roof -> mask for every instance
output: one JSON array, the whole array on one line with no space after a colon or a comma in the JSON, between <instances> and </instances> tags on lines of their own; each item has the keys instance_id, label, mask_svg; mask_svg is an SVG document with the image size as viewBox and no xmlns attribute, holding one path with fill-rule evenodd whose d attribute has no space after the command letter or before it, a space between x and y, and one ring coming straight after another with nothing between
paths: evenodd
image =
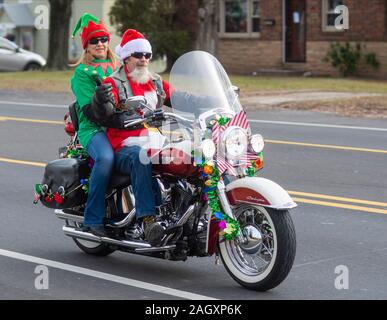
<instances>
[{"instance_id":1,"label":"roof","mask_svg":"<svg viewBox=\"0 0 387 320\"><path fill-rule=\"evenodd\" d=\"M29 8L26 4L2 4L4 5L0 5L0 10L4 10L7 15L12 22L16 27L34 27L34 18Z\"/></svg>"}]
</instances>

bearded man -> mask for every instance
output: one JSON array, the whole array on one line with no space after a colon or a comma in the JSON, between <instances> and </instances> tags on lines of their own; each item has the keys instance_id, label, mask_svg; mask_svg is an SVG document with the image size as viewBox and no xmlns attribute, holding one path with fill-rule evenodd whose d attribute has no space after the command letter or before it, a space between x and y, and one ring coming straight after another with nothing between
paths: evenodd
<instances>
[{"instance_id":1,"label":"bearded man","mask_svg":"<svg viewBox=\"0 0 387 320\"><path fill-rule=\"evenodd\" d=\"M152 47L148 40L139 32L133 29L129 29L124 34L120 44L115 51L123 62L120 68L109 77L104 80L102 85L97 86L93 101L96 106L95 110L104 110L104 119L117 118L116 122L106 122L108 138L115 152L115 170L125 174L130 174L135 198L136 216L138 220L143 221L145 238L152 245L158 245L164 235L164 228L155 221L155 191L157 187L152 177L151 162L144 158L144 152L141 153L141 145L149 134L148 129L144 127L133 129L125 129L121 126L123 114L114 113L112 117L106 116L106 110L118 109L129 97L140 95L146 98L148 107L155 109L158 105L162 107L164 100L170 99L170 88L168 83L162 80L160 76L149 71L148 67L152 54Z\"/></svg>"}]
</instances>

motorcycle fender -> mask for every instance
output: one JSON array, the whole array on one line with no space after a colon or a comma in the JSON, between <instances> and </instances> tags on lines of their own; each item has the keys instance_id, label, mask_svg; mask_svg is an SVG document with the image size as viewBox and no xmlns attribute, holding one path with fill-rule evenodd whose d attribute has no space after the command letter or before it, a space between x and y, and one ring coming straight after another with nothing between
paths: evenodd
<instances>
[{"instance_id":1,"label":"motorcycle fender","mask_svg":"<svg viewBox=\"0 0 387 320\"><path fill-rule=\"evenodd\" d=\"M247 177L230 182L226 187L226 194L230 204L232 206L245 203L255 205L272 208L279 210L288 210L296 207L297 205L291 198L286 190L276 183L268 179L257 177Z\"/></svg>"}]
</instances>

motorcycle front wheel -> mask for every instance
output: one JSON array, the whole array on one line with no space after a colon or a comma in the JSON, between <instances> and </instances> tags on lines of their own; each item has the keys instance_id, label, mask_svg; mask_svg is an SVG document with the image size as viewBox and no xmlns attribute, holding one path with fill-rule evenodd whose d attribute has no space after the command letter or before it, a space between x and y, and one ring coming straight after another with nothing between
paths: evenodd
<instances>
[{"instance_id":1,"label":"motorcycle front wheel","mask_svg":"<svg viewBox=\"0 0 387 320\"><path fill-rule=\"evenodd\" d=\"M277 286L286 278L292 267L294 261L296 250L296 238L294 226L288 210L276 210L259 206L249 205L244 205L237 206L234 210L234 214L240 224L243 237L239 237L229 241L219 241L218 245L222 261L226 269L233 279L243 286L249 289L259 291L267 291Z\"/></svg>"}]
</instances>

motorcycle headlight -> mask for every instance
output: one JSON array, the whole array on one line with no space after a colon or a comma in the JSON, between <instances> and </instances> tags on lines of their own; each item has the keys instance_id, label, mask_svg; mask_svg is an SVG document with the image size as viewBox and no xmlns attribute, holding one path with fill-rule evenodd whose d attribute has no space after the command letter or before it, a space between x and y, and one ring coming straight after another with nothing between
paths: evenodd
<instances>
[{"instance_id":1,"label":"motorcycle headlight","mask_svg":"<svg viewBox=\"0 0 387 320\"><path fill-rule=\"evenodd\" d=\"M224 143L225 147L225 151L228 158L236 158L241 156L246 152L247 148L247 135L245 131L241 128L237 127L229 127L225 132L223 138Z\"/></svg>"},{"instance_id":2,"label":"motorcycle headlight","mask_svg":"<svg viewBox=\"0 0 387 320\"><path fill-rule=\"evenodd\" d=\"M252 148L255 151L253 152L260 153L264 148L264 140L261 134L256 134L252 136L250 141Z\"/></svg>"},{"instance_id":3,"label":"motorcycle headlight","mask_svg":"<svg viewBox=\"0 0 387 320\"><path fill-rule=\"evenodd\" d=\"M216 151L216 148L214 142L210 139L206 139L201 142L202 151L203 153L206 158L213 158L214 155Z\"/></svg>"}]
</instances>

